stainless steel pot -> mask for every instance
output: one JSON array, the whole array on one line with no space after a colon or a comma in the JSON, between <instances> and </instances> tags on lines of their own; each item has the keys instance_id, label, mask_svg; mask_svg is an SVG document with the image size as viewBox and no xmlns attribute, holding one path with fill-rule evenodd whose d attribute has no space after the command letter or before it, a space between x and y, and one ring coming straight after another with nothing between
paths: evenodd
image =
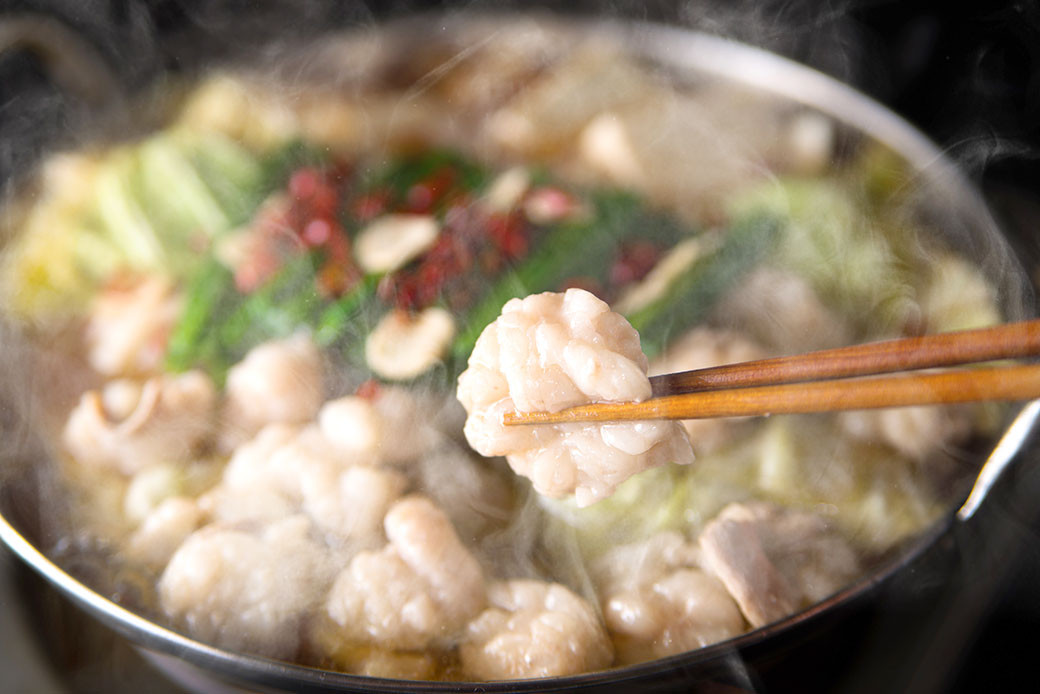
<instances>
[{"instance_id":1,"label":"stainless steel pot","mask_svg":"<svg viewBox=\"0 0 1040 694\"><path fill-rule=\"evenodd\" d=\"M185 637L140 616L79 581L41 551L40 512L34 501L40 486L47 485L46 446L35 443L20 402L4 402L3 441L20 441L19 446L4 446L3 472L0 476L0 538L17 555L73 601L127 639L174 680L193 688L202 683L213 691L251 690L288 692L457 691L504 692L615 689L649 691L751 689L776 674L797 679L796 664L821 655L820 645L832 638L834 626L855 618L886 585L915 571L926 557L974 516L1001 475L1020 460L1040 416L1040 402L1029 403L1016 414L995 446L979 455L981 468L969 495L942 520L894 552L868 576L821 603L781 621L709 647L644 664L585 675L544 680L477 684L410 682L374 679L320 670L224 651ZM1029 313L1022 275L980 196L936 146L898 117L853 90L821 74L759 49L684 30L640 23L532 17L577 34L591 32L610 37L682 80L696 76L733 81L821 111L853 131L863 133L899 152L918 173L918 197L926 214L935 218L950 244L978 259L989 275L996 278L1009 315ZM31 353L9 352L4 368L5 383L24 382L39 364ZM475 25L489 27L510 17L462 15L435 18L446 32ZM389 35L403 47L424 33L431 20L427 17L396 23ZM320 50L304 55L299 64L308 64ZM844 641L833 641L830 650L843 647ZM336 65L318 68L334 74Z\"/></svg>"}]
</instances>

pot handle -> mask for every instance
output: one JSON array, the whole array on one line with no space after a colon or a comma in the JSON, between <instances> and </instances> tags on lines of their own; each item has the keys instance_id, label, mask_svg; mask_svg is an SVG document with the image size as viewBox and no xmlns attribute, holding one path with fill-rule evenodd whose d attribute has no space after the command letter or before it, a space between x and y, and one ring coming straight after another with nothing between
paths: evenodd
<instances>
[{"instance_id":1,"label":"pot handle","mask_svg":"<svg viewBox=\"0 0 1040 694\"><path fill-rule=\"evenodd\" d=\"M54 18L27 14L13 14L0 17L0 54L13 50L28 50L40 58L50 80L61 90L79 99L93 112L114 116L125 115L127 107L126 95L114 72L93 46L79 34Z\"/></svg>"},{"instance_id":2,"label":"pot handle","mask_svg":"<svg viewBox=\"0 0 1040 694\"><path fill-rule=\"evenodd\" d=\"M1035 400L1028 403L1015 418L984 464L967 499L957 512L957 518L961 521L967 521L975 514L990 491L1019 456L1028 439L1033 433L1040 415L1040 400Z\"/></svg>"}]
</instances>

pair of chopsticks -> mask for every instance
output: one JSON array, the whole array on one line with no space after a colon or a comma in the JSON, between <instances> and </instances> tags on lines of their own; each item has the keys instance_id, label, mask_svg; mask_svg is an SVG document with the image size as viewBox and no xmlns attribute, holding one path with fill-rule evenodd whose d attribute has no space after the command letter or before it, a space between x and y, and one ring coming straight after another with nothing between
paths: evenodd
<instances>
[{"instance_id":1,"label":"pair of chopsticks","mask_svg":"<svg viewBox=\"0 0 1040 694\"><path fill-rule=\"evenodd\" d=\"M901 372L957 366L1040 355L1040 319L988 328L871 343L651 377L654 397L638 403L596 403L553 412L507 412L502 419L506 425L559 423L583 421L623 421L657 419L684 419L802 413L1000 400L1007 401L1040 398L1040 364L977 367L925 373L891 375Z\"/></svg>"}]
</instances>

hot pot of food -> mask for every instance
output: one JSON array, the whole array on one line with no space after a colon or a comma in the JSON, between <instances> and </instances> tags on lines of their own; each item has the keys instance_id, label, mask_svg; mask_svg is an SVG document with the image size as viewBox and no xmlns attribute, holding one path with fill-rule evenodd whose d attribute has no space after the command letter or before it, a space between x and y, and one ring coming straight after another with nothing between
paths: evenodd
<instances>
[{"instance_id":1,"label":"hot pot of food","mask_svg":"<svg viewBox=\"0 0 1040 694\"><path fill-rule=\"evenodd\" d=\"M614 388L633 363L656 374L881 339L967 329L1027 317L1032 312L1024 276L977 193L935 146L890 112L821 74L753 48L689 31L629 22L467 13L423 17L349 31L279 56L275 65L228 65L132 105L136 132L53 155L8 203L4 264L4 435L0 535L16 554L176 680L234 691L478 691L751 689L820 644L883 587L907 573L969 518L1032 434L1038 406L989 403L591 428L502 443L473 410L509 392L537 403ZM587 332L593 324L615 326L622 338Z\"/></svg>"}]
</instances>

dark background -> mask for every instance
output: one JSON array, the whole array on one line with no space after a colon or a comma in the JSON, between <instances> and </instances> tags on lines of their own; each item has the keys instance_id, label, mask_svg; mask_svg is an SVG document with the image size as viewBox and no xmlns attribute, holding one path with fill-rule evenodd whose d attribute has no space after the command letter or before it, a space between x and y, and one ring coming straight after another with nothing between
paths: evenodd
<instances>
[{"instance_id":1,"label":"dark background","mask_svg":"<svg viewBox=\"0 0 1040 694\"><path fill-rule=\"evenodd\" d=\"M540 2L560 11L608 14L680 24L753 43L804 62L853 85L887 105L931 136L977 181L1035 278L1040 258L1040 2L1010 2L784 1L686 2L615 0L608 2ZM823 688L856 691L1015 691L1034 684L1040 624L1040 460L1027 460L1000 487L977 519L951 536L953 548L913 591L927 598L911 605L901 598L890 598L891 623L880 626L850 675ZM239 0L0 0L0 29L9 18L41 13L57 19L94 48L128 94L145 87L171 71L191 71L212 60L240 57L263 46L300 40L335 28L418 10L460 6L486 8L532 5L518 2L339 2L312 0L280 3ZM48 147L73 141L90 126L97 107L65 93L48 79L47 58L35 50L12 50L0 55L0 187L28 171ZM85 644L83 626L22 571L13 586L0 584L0 606L25 611L13 592L29 592L42 608L28 616L30 624L45 617L66 630L62 637L50 626L43 627L45 663L57 662L56 677L73 691L139 690L143 682L133 655L120 651L112 664L93 661L110 643L105 637ZM16 565L0 555L0 574ZM0 653L24 652L0 641Z\"/></svg>"},{"instance_id":2,"label":"dark background","mask_svg":"<svg viewBox=\"0 0 1040 694\"><path fill-rule=\"evenodd\" d=\"M648 0L525 2L518 0L404 0L378 1L292 0L279 2L239 0L0 0L0 14L40 13L55 17L86 38L131 92L169 70L190 70L215 58L242 55L264 43L288 42L340 27L414 11L448 7L489 8L545 6L559 11L613 15L685 25L763 46L832 74L892 107L945 146L974 173L1036 184L1036 149L1040 141L1040 4L1034 0L965 2L873 0ZM5 133L31 131L15 153L7 142L0 157L4 176L20 169L22 156L31 156L54 135L66 135L77 116L76 104L41 85L42 65L30 54L14 52L0 61L0 130Z\"/></svg>"}]
</instances>

